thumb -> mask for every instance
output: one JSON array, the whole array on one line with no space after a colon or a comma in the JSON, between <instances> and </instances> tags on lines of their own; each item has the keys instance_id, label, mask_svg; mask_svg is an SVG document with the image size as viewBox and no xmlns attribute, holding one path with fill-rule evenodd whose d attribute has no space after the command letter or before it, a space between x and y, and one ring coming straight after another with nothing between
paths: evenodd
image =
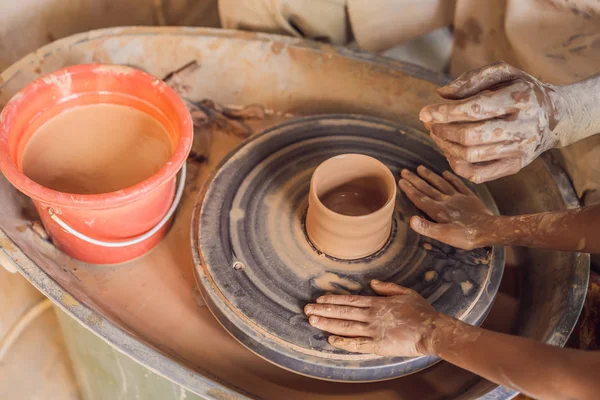
<instances>
[{"instance_id":1,"label":"thumb","mask_svg":"<svg viewBox=\"0 0 600 400\"><path fill-rule=\"evenodd\" d=\"M451 83L438 89L437 92L441 97L452 100L463 99L503 83L508 83L518 79L525 79L530 80L534 78L522 71L502 61L499 61L464 73Z\"/></svg>"},{"instance_id":2,"label":"thumb","mask_svg":"<svg viewBox=\"0 0 600 400\"><path fill-rule=\"evenodd\" d=\"M399 295L404 295L409 294L413 292L413 290L395 284L391 282L382 282L378 280L371 280L371 286L376 293L380 295L390 296Z\"/></svg>"},{"instance_id":3,"label":"thumb","mask_svg":"<svg viewBox=\"0 0 600 400\"><path fill-rule=\"evenodd\" d=\"M421 217L413 216L410 221L411 228L416 232L420 234L451 246L466 250L470 250L476 247L474 242L466 235L467 229L451 224L443 224L433 223L422 218Z\"/></svg>"},{"instance_id":4,"label":"thumb","mask_svg":"<svg viewBox=\"0 0 600 400\"><path fill-rule=\"evenodd\" d=\"M439 241L444 243L448 243L448 239L444 237L446 237L448 233L448 227L449 226L431 222L423 218L417 216L413 216L410 220L410 225L413 230L418 233L422 235Z\"/></svg>"}]
</instances>

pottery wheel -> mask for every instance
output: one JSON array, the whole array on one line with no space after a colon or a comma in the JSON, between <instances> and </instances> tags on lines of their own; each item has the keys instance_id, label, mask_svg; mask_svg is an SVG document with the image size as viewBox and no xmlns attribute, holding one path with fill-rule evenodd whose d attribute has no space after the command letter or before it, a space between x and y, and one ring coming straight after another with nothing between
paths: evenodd
<instances>
[{"instance_id":1,"label":"pottery wheel","mask_svg":"<svg viewBox=\"0 0 600 400\"><path fill-rule=\"evenodd\" d=\"M310 180L313 171L324 160L343 153L361 153L376 158L388 166L397 178L402 168L414 170L421 164L439 173L448 168L446 161L424 134L384 121L368 117L339 115L298 119L273 128L245 142L224 159L211 181L201 193L196 205L192 226L193 246L198 282L205 301L217 319L240 342L262 357L284 368L315 378L340 381L371 381L395 378L417 371L436 362L434 357L405 358L355 354L335 349L327 343L327 334L309 325L303 311L305 305L326 292L374 295L368 284L371 279L390 281L415 289L439 311L476 325L482 322L490 308L500 282L504 264L503 249L482 249L462 251L418 235L407 226L410 216L421 213L398 191L390 240L378 253L362 259L349 261L335 259L317 251L307 239L304 224ZM479 194L492 210L496 208L485 190L479 190Z\"/></svg>"}]
</instances>

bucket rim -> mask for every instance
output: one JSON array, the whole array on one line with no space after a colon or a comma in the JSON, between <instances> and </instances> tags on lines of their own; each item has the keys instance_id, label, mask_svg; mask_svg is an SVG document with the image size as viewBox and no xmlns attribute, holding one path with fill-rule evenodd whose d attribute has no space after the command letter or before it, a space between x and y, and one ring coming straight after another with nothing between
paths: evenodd
<instances>
[{"instance_id":1,"label":"bucket rim","mask_svg":"<svg viewBox=\"0 0 600 400\"><path fill-rule=\"evenodd\" d=\"M129 203L171 181L186 161L192 146L193 136L193 124L191 115L185 103L177 93L164 81L148 73L132 67L116 64L111 64L91 63L93 64L80 64L59 69L36 79L17 92L5 106L0 114L0 170L11 184L33 200L46 204L68 208L73 207L78 208L103 209ZM16 162L11 155L8 138L21 104L32 97L41 84L47 86L49 82L56 85L69 81L73 75L90 72L96 75L106 74L115 76L120 75L126 78L135 79L140 83L154 86L167 101L173 105L181 127L179 140L175 147L172 155L158 171L148 178L134 185L116 191L97 194L75 194L56 191L39 184L29 178L19 170Z\"/></svg>"}]
</instances>

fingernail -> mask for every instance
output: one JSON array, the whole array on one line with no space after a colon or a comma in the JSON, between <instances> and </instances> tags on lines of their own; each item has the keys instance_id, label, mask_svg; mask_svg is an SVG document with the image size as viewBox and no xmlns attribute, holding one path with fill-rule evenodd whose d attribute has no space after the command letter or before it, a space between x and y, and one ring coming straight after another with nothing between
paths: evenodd
<instances>
[{"instance_id":1,"label":"fingernail","mask_svg":"<svg viewBox=\"0 0 600 400\"><path fill-rule=\"evenodd\" d=\"M310 305L306 305L308 306L305 306L304 310L305 314L308 314L313 311L313 307Z\"/></svg>"},{"instance_id":2,"label":"fingernail","mask_svg":"<svg viewBox=\"0 0 600 400\"><path fill-rule=\"evenodd\" d=\"M328 341L331 344L333 344L339 341L339 337L335 336L329 336Z\"/></svg>"},{"instance_id":3,"label":"fingernail","mask_svg":"<svg viewBox=\"0 0 600 400\"><path fill-rule=\"evenodd\" d=\"M382 284L382 282L380 280L374 279L371 282L371 284L378 285Z\"/></svg>"},{"instance_id":4,"label":"fingernail","mask_svg":"<svg viewBox=\"0 0 600 400\"><path fill-rule=\"evenodd\" d=\"M451 89L455 89L459 88L465 84L465 80L463 79L457 78L459 79L456 79L447 85L446 85L441 88L445 88L446 90Z\"/></svg>"},{"instance_id":5,"label":"fingernail","mask_svg":"<svg viewBox=\"0 0 600 400\"><path fill-rule=\"evenodd\" d=\"M309 323L314 326L315 325L318 323L319 319L318 317L314 316L310 316L309 319Z\"/></svg>"},{"instance_id":6,"label":"fingernail","mask_svg":"<svg viewBox=\"0 0 600 400\"><path fill-rule=\"evenodd\" d=\"M453 178L453 174L450 171L446 170L442 173L442 176L447 179L449 178Z\"/></svg>"},{"instance_id":7,"label":"fingernail","mask_svg":"<svg viewBox=\"0 0 600 400\"><path fill-rule=\"evenodd\" d=\"M407 180L403 179L401 179L398 181L398 185L403 192L405 192L408 190L410 190L410 185Z\"/></svg>"},{"instance_id":8,"label":"fingernail","mask_svg":"<svg viewBox=\"0 0 600 400\"><path fill-rule=\"evenodd\" d=\"M454 81L449 84L441 87L440 86L439 90L446 92L455 90L461 86L462 86L462 83L457 81Z\"/></svg>"},{"instance_id":9,"label":"fingernail","mask_svg":"<svg viewBox=\"0 0 600 400\"><path fill-rule=\"evenodd\" d=\"M316 299L316 302L319 303L323 303L325 302L325 298L324 297L320 297Z\"/></svg>"},{"instance_id":10,"label":"fingernail","mask_svg":"<svg viewBox=\"0 0 600 400\"><path fill-rule=\"evenodd\" d=\"M448 86L441 87L436 90L437 94L443 97L445 97L451 95L455 92L456 92L459 87L457 86L452 87L451 85L446 85Z\"/></svg>"},{"instance_id":11,"label":"fingernail","mask_svg":"<svg viewBox=\"0 0 600 400\"><path fill-rule=\"evenodd\" d=\"M432 116L431 112L425 109L422 109L419 114L419 117L422 122L427 123L431 122L432 120Z\"/></svg>"},{"instance_id":12,"label":"fingernail","mask_svg":"<svg viewBox=\"0 0 600 400\"><path fill-rule=\"evenodd\" d=\"M422 222L420 217L414 216L410 219L410 226L414 229L418 229L422 227Z\"/></svg>"}]
</instances>

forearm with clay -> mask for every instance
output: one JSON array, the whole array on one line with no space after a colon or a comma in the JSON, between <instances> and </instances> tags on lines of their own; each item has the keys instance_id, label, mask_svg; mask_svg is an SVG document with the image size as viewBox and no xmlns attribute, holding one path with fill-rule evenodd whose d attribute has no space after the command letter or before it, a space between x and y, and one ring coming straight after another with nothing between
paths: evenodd
<instances>
[{"instance_id":1,"label":"forearm with clay","mask_svg":"<svg viewBox=\"0 0 600 400\"><path fill-rule=\"evenodd\" d=\"M472 326L440 314L429 337L425 339L423 349L425 354L437 356L453 364L477 374L501 385L539 399L554 399L558 400L569 399L596 399L600 388L600 382L597 378L597 372L600 367L600 356L595 352L557 348L528 339L494 332Z\"/></svg>"},{"instance_id":2,"label":"forearm with clay","mask_svg":"<svg viewBox=\"0 0 600 400\"><path fill-rule=\"evenodd\" d=\"M555 96L561 95L565 110L561 113L561 117L558 121L556 127L559 137L559 142L557 147L564 147L596 134L600 132L600 73L584 81L568 85L557 87Z\"/></svg>"},{"instance_id":3,"label":"forearm with clay","mask_svg":"<svg viewBox=\"0 0 600 400\"><path fill-rule=\"evenodd\" d=\"M415 174L408 170L402 170L399 186L402 191L414 204L430 218L430 221L420 216L413 216L410 221L411 228L420 234L463 249L499 245L523 246L566 251L579 251L600 254L600 232L597 228L600 224L600 205L565 211L516 216L496 216L488 210L484 203L457 177L447 171L440 176L420 165Z\"/></svg>"},{"instance_id":4,"label":"forearm with clay","mask_svg":"<svg viewBox=\"0 0 600 400\"><path fill-rule=\"evenodd\" d=\"M600 254L600 205L561 212L550 212L530 215L514 216L491 217L481 224L478 230L480 236L477 241L481 246L504 245L522 246L562 251L577 251L596 254Z\"/></svg>"},{"instance_id":5,"label":"forearm with clay","mask_svg":"<svg viewBox=\"0 0 600 400\"><path fill-rule=\"evenodd\" d=\"M372 281L371 286L378 296L324 295L304 308L311 325L332 334L328 340L332 346L352 352L377 354L383 356L400 356L411 357L425 355L436 356L499 384L540 399L595 399L600 391L600 382L597 378L597 372L600 368L600 353L557 348L528 339L497 333L473 326L439 313L421 296L413 290L390 283Z\"/></svg>"}]
</instances>

